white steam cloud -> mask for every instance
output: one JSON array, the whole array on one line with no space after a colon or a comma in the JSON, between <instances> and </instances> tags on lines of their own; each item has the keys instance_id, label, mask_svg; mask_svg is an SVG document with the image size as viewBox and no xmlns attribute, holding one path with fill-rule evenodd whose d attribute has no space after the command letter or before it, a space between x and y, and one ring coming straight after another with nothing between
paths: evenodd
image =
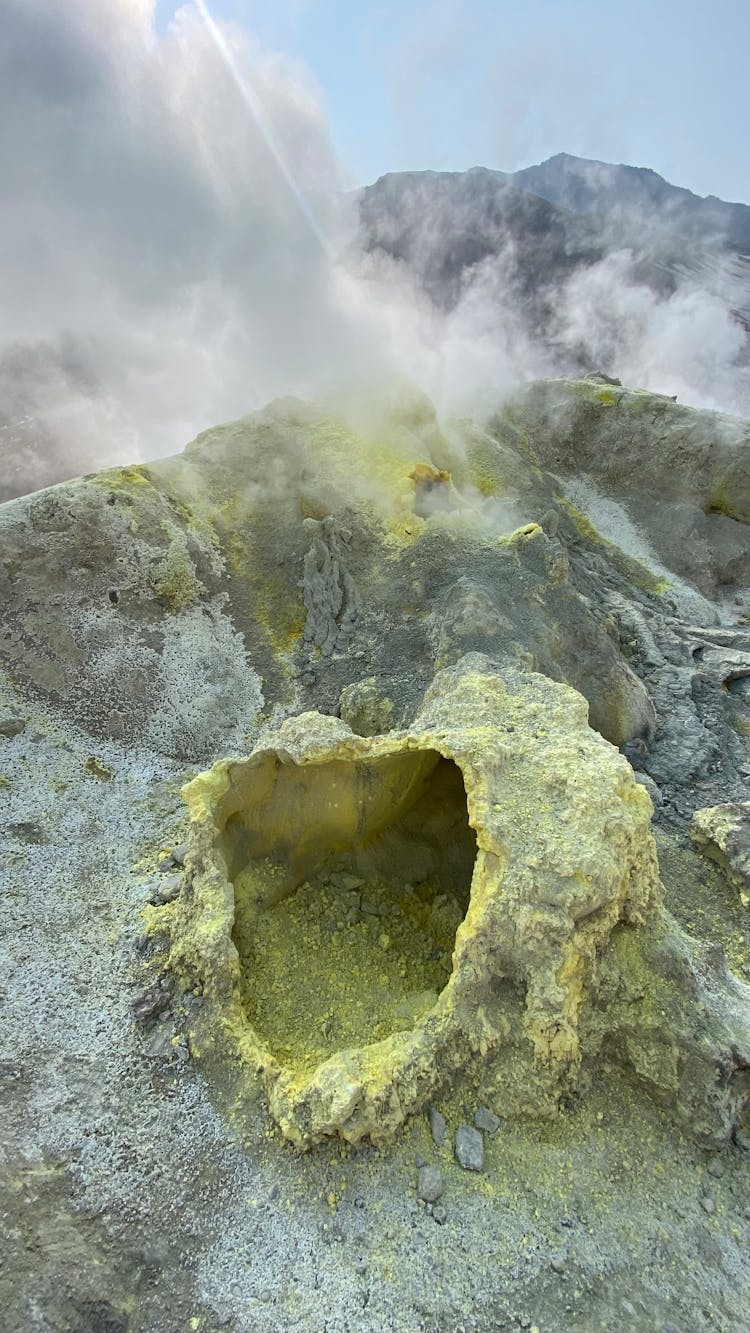
<instances>
[{"instance_id":1,"label":"white steam cloud","mask_svg":"<svg viewBox=\"0 0 750 1333\"><path fill-rule=\"evenodd\" d=\"M634 277L634 258L630 251L614 251L599 263L575 273L563 287L558 304L558 337L564 345L579 347L592 364L601 361L616 368L624 383L677 396L693 405L744 414L750 413L750 367L742 360L747 340L743 327L733 315L725 300L688 278L670 296L660 296Z\"/></svg>"},{"instance_id":2,"label":"white steam cloud","mask_svg":"<svg viewBox=\"0 0 750 1333\"><path fill-rule=\"evenodd\" d=\"M450 310L437 308L406 264L358 251L355 204L331 143L319 92L306 69L282 55L265 53L244 29L212 24L204 2L185 5L162 41L153 34L153 0L1 0L3 40L0 46L0 161L4 194L0 225L0 444L0 499L102 465L175 452L201 428L249 412L279 394L319 395L374 384L395 373L411 377L445 410L480 410L518 380L564 367L566 349L583 346L592 363L615 364L625 378L695 401L748 411L750 392L736 366L744 335L720 299L688 286L662 301L631 277L628 256L618 253L570 279L558 297L554 336L563 353L555 362L525 318L512 280L512 255L507 250L473 268Z\"/></svg>"}]
</instances>

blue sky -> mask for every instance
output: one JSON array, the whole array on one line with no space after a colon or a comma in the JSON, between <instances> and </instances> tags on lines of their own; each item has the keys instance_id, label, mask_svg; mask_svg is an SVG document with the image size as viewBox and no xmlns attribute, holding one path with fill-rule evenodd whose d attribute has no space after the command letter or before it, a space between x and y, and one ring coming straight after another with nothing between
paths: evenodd
<instances>
[{"instance_id":1,"label":"blue sky","mask_svg":"<svg viewBox=\"0 0 750 1333\"><path fill-rule=\"evenodd\" d=\"M707 194L750 202L750 74L750 0L663 0L608 4L602 0L531 0L525 4L503 0L401 0L209 0L214 18L238 22L256 35L265 50L283 51L308 65L322 91L336 148L357 183L366 183L386 171L425 168L458 170L478 164L512 170L560 151L654 168L673 182ZM157 24L163 32L176 6L172 0L157 0Z\"/></svg>"}]
</instances>

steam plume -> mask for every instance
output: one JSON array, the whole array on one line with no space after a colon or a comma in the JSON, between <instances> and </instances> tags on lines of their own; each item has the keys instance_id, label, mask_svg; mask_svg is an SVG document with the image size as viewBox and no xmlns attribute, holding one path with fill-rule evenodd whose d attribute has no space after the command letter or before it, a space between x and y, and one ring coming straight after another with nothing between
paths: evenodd
<instances>
[{"instance_id":1,"label":"steam plume","mask_svg":"<svg viewBox=\"0 0 750 1333\"><path fill-rule=\"evenodd\" d=\"M154 0L3 0L3 42L0 48L0 161L5 189L0 225L0 401L1 499L99 466L174 452L205 426L248 412L280 393L312 396L378 385L396 373L409 376L445 410L480 411L519 379L567 368L582 345L592 363L605 357L626 377L694 401L750 411L747 372L736 369L744 336L722 300L687 283L667 300L639 285L626 254L615 252L553 293L555 357L522 310L508 246L466 272L450 308L435 303L410 267L357 245L357 203L331 143L319 89L300 63L263 50L244 28L216 23L204 0L185 5L162 40L154 36Z\"/></svg>"}]
</instances>

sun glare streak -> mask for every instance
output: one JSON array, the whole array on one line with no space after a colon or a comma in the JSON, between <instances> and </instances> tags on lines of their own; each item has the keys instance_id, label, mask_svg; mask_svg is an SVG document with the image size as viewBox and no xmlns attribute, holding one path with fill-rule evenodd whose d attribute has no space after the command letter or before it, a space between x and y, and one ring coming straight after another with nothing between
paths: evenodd
<instances>
[{"instance_id":1,"label":"sun glare streak","mask_svg":"<svg viewBox=\"0 0 750 1333\"><path fill-rule=\"evenodd\" d=\"M242 100L262 138L265 145L318 244L327 254L328 245L315 216L295 180L266 117L261 103L248 79L241 73L231 49L221 29L211 15L205 0L194 0L195 5Z\"/></svg>"}]
</instances>

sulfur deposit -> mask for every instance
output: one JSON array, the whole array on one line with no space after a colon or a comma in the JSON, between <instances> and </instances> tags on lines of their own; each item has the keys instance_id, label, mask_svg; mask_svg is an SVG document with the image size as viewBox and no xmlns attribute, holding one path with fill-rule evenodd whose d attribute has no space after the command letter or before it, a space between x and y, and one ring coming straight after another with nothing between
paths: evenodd
<instances>
[{"instance_id":1,"label":"sulfur deposit","mask_svg":"<svg viewBox=\"0 0 750 1333\"><path fill-rule=\"evenodd\" d=\"M171 965L199 988L222 1022L250 1071L263 1076L273 1114L289 1139L306 1146L335 1131L350 1140L390 1138L407 1117L472 1060L490 1061L509 1036L508 994L523 993L523 1029L550 1095L570 1088L581 1060L579 1018L594 963L618 923L642 923L660 894L648 796L618 753L588 728L586 703L571 690L537 675L493 674L486 659L474 656L437 675L411 728L372 738L356 737L343 722L310 712L289 720L244 760L221 761L186 787L192 850L188 887L170 912ZM345 981L332 1021L341 1021L359 991L371 1006L362 1040L332 1050L325 1026L325 981L317 992L319 1011L301 1005L307 967L284 956L292 942L282 935L271 965L301 1006L292 1019L302 1035L270 1034L253 973L269 968L259 950L265 917L280 913L294 894L308 899L296 931L314 931L321 882L353 885L356 918L338 923L337 934L366 935L367 899L378 931ZM328 966L347 971L347 953L315 932L309 944ZM378 989L382 953L397 965L393 985ZM507 1087L504 1110L523 1090ZM419 970L432 952L438 955L434 969Z\"/></svg>"}]
</instances>

